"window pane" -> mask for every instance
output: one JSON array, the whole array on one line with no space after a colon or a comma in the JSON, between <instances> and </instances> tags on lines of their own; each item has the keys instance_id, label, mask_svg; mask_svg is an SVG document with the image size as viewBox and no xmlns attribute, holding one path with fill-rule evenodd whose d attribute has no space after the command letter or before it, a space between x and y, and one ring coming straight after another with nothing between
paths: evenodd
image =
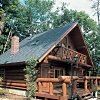
<instances>
[{"instance_id":1,"label":"window pane","mask_svg":"<svg viewBox=\"0 0 100 100\"><path fill-rule=\"evenodd\" d=\"M58 76L58 70L55 70L55 78L59 77Z\"/></svg>"},{"instance_id":2,"label":"window pane","mask_svg":"<svg viewBox=\"0 0 100 100\"><path fill-rule=\"evenodd\" d=\"M58 78L59 76L63 76L63 69L56 69L55 72L55 78Z\"/></svg>"}]
</instances>

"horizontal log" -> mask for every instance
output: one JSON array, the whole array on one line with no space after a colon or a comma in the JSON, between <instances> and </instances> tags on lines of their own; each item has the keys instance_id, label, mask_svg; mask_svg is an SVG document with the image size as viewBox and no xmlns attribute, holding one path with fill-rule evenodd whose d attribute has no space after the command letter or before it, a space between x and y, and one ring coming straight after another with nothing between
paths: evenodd
<instances>
[{"instance_id":1,"label":"horizontal log","mask_svg":"<svg viewBox=\"0 0 100 100\"><path fill-rule=\"evenodd\" d=\"M26 90L27 88L26 87L6 86L5 87L7 87L7 88L21 89L21 90ZM4 86L3 86L4 87Z\"/></svg>"},{"instance_id":2,"label":"horizontal log","mask_svg":"<svg viewBox=\"0 0 100 100\"><path fill-rule=\"evenodd\" d=\"M57 78L39 78L35 81L38 82L62 82Z\"/></svg>"},{"instance_id":3,"label":"horizontal log","mask_svg":"<svg viewBox=\"0 0 100 100\"><path fill-rule=\"evenodd\" d=\"M50 55L49 54L48 59L53 60L61 60L61 58L60 57L52 56L54 55Z\"/></svg>"},{"instance_id":4,"label":"horizontal log","mask_svg":"<svg viewBox=\"0 0 100 100\"><path fill-rule=\"evenodd\" d=\"M18 73L23 72L24 74L24 70L23 69L20 69L16 70L6 70L6 73L10 73L9 72L13 73L18 72Z\"/></svg>"},{"instance_id":5,"label":"horizontal log","mask_svg":"<svg viewBox=\"0 0 100 100\"><path fill-rule=\"evenodd\" d=\"M100 79L99 77L93 76L84 76L84 79L88 79L86 80L93 79Z\"/></svg>"},{"instance_id":6,"label":"horizontal log","mask_svg":"<svg viewBox=\"0 0 100 100\"><path fill-rule=\"evenodd\" d=\"M24 76L26 74L22 73L6 73L5 76L19 76L17 77L21 76Z\"/></svg>"},{"instance_id":7,"label":"horizontal log","mask_svg":"<svg viewBox=\"0 0 100 100\"><path fill-rule=\"evenodd\" d=\"M24 80L26 78L23 76L19 76L15 75L17 76L5 76L6 81L7 80L11 79L9 80L15 79L16 80L20 80L20 79Z\"/></svg>"},{"instance_id":8,"label":"horizontal log","mask_svg":"<svg viewBox=\"0 0 100 100\"><path fill-rule=\"evenodd\" d=\"M78 80L78 76L71 76L73 77L69 76L61 76L60 75L59 80L63 80L61 81L70 79L71 81L71 79L76 80Z\"/></svg>"},{"instance_id":9,"label":"horizontal log","mask_svg":"<svg viewBox=\"0 0 100 100\"><path fill-rule=\"evenodd\" d=\"M54 83L63 82L63 81L67 83L70 83L70 79L65 80L65 81L61 79L57 78L39 78L38 77L37 82L53 82Z\"/></svg>"},{"instance_id":10,"label":"horizontal log","mask_svg":"<svg viewBox=\"0 0 100 100\"><path fill-rule=\"evenodd\" d=\"M96 79L100 79L99 75L98 77L97 75Z\"/></svg>"},{"instance_id":11,"label":"horizontal log","mask_svg":"<svg viewBox=\"0 0 100 100\"><path fill-rule=\"evenodd\" d=\"M26 81L24 80L3 80L3 82L7 82L18 83L26 83Z\"/></svg>"},{"instance_id":12,"label":"horizontal log","mask_svg":"<svg viewBox=\"0 0 100 100\"><path fill-rule=\"evenodd\" d=\"M5 82L1 82L1 85L12 86L22 87L26 87L26 84L18 83Z\"/></svg>"}]
</instances>

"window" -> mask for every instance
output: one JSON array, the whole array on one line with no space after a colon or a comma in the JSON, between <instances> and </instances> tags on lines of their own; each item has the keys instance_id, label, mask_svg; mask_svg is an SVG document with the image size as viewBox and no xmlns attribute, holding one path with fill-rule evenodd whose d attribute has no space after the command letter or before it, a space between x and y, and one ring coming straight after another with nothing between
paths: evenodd
<instances>
[{"instance_id":1,"label":"window","mask_svg":"<svg viewBox=\"0 0 100 100\"><path fill-rule=\"evenodd\" d=\"M50 78L58 78L60 76L64 76L65 74L65 69L63 67L55 65L51 65L50 67L49 74Z\"/></svg>"},{"instance_id":2,"label":"window","mask_svg":"<svg viewBox=\"0 0 100 100\"><path fill-rule=\"evenodd\" d=\"M55 78L59 78L57 77L62 76L64 75L64 70L62 69L55 69Z\"/></svg>"}]
</instances>

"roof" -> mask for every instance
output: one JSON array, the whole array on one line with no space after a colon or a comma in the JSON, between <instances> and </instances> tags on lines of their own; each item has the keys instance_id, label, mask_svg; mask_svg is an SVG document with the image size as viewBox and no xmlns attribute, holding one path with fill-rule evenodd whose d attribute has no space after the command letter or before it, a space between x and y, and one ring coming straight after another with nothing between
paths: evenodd
<instances>
[{"instance_id":1,"label":"roof","mask_svg":"<svg viewBox=\"0 0 100 100\"><path fill-rule=\"evenodd\" d=\"M50 50L53 50L60 41L61 41L69 32L72 37L74 43L77 49L79 47L83 47L85 46L85 48L84 48L80 51L78 52L81 52L86 55L87 55L88 64L92 65L93 67L93 63L91 59L87 48L85 44L84 40L82 36L81 31L79 27L77 22L75 23L67 23L66 25L50 30L49 31L37 34L34 35L26 38L20 42L20 44L19 53L18 51L15 55L11 54L10 49L4 53L5 54L0 55L0 64L6 64L11 63L22 62L26 61L31 58L33 58L38 61L41 62L46 56L47 55L52 51ZM76 41L80 40L79 41L79 42Z\"/></svg>"},{"instance_id":2,"label":"roof","mask_svg":"<svg viewBox=\"0 0 100 100\"><path fill-rule=\"evenodd\" d=\"M66 31L67 31L72 27L77 24L75 23L69 23L65 25L64 26L53 29L46 32L41 33L37 34L34 35L26 38L20 42L20 48L19 52L18 52L15 54L14 55L10 53L10 49L4 53L5 54L0 55L0 64L12 63L17 62L22 62L27 60L32 57L36 60L39 60L52 46L57 43L58 39L59 41L60 39Z\"/></svg>"}]
</instances>

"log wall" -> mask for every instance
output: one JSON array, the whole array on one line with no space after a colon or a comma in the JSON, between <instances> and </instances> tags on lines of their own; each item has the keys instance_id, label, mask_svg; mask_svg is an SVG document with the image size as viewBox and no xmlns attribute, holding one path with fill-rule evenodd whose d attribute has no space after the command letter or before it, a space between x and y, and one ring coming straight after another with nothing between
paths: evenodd
<instances>
[{"instance_id":1,"label":"log wall","mask_svg":"<svg viewBox=\"0 0 100 100\"><path fill-rule=\"evenodd\" d=\"M26 67L23 65L15 64L17 65L12 66L14 65L7 66L3 66L2 69L4 69L4 73L3 82L0 83L4 86L3 87L15 88L18 89L26 89L26 84L24 74L25 76L24 68Z\"/></svg>"}]
</instances>

